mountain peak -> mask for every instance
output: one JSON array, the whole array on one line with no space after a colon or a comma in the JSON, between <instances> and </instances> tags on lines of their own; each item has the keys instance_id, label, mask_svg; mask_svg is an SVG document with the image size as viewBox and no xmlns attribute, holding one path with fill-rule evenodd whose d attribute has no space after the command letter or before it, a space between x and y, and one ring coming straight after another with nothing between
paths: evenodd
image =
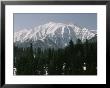
<instances>
[{"instance_id":1,"label":"mountain peak","mask_svg":"<svg viewBox=\"0 0 110 88\"><path fill-rule=\"evenodd\" d=\"M46 24L56 24L56 22L51 21Z\"/></svg>"},{"instance_id":2,"label":"mountain peak","mask_svg":"<svg viewBox=\"0 0 110 88\"><path fill-rule=\"evenodd\" d=\"M52 25L51 24L57 25L60 24L65 24L63 23L51 21L46 24Z\"/></svg>"},{"instance_id":3,"label":"mountain peak","mask_svg":"<svg viewBox=\"0 0 110 88\"><path fill-rule=\"evenodd\" d=\"M20 31L16 33L15 31L14 36L14 42L27 42L32 41L36 42L42 40L40 43L45 44L44 43L47 45L45 46L54 46L63 47L68 44L71 39L72 39L74 43L75 43L77 39L81 39L83 41L87 39L90 39L95 36L95 34L87 29L88 28L81 28L71 23L72 24L67 23L69 24L62 23L58 23L51 21L46 24L42 25L41 25L37 27L36 27L33 29L28 30L26 29L21 32ZM43 43L42 42L43 40Z\"/></svg>"}]
</instances>

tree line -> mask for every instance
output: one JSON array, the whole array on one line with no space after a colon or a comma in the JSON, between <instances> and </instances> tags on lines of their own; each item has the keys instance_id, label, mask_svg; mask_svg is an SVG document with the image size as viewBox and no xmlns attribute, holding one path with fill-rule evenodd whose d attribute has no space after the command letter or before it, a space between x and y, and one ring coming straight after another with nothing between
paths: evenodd
<instances>
[{"instance_id":1,"label":"tree line","mask_svg":"<svg viewBox=\"0 0 110 88\"><path fill-rule=\"evenodd\" d=\"M14 67L17 69L16 74L17 75L96 75L97 73L97 42L89 42L89 40L86 40L83 44L79 38L75 44L74 43L71 39L68 45L64 48L54 49L55 48L41 49L40 47L36 49L33 52L33 46L31 42L30 47L25 48L17 47L19 46L14 46Z\"/></svg>"}]
</instances>

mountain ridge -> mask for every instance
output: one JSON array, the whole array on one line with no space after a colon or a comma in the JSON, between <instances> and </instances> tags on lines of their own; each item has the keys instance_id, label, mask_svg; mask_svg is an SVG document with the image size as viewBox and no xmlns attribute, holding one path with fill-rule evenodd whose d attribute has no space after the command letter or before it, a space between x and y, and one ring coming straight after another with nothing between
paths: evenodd
<instances>
[{"instance_id":1,"label":"mountain ridge","mask_svg":"<svg viewBox=\"0 0 110 88\"><path fill-rule=\"evenodd\" d=\"M76 42L76 40L79 39L83 42L87 39L89 40L89 39L93 38L96 34L90 31L88 31L90 30L84 27L85 28L81 28L71 23L70 24L68 23L69 24L61 23L49 22L43 25L40 25L29 30L25 29L14 33L14 41L15 45L21 46L19 45L24 43L24 44L23 48L26 44L26 46L30 44L28 44L26 43L32 42L35 48L36 47L44 47L42 48L49 47L62 48L66 46L66 44L67 46L70 40L72 40L75 44Z\"/></svg>"}]
</instances>

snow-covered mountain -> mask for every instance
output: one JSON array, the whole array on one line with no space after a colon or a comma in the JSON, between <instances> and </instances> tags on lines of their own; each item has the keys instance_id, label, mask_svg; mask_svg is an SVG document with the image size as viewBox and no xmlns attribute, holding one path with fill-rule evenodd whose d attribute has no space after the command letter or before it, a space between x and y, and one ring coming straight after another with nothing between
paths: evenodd
<instances>
[{"instance_id":1,"label":"snow-covered mountain","mask_svg":"<svg viewBox=\"0 0 110 88\"><path fill-rule=\"evenodd\" d=\"M14 33L14 41L15 45L16 45L20 46L25 47L30 45L30 43L33 43L33 45L36 49L36 47L46 48L50 47L55 48L62 48L68 45L69 41L72 39L75 44L77 39L81 39L82 43L83 42L87 39L90 39L96 35L94 32L92 32L86 28L82 28L77 26L73 24L67 24L61 23L49 22L49 23L35 27L35 28L29 30L25 29L19 31Z\"/></svg>"}]
</instances>

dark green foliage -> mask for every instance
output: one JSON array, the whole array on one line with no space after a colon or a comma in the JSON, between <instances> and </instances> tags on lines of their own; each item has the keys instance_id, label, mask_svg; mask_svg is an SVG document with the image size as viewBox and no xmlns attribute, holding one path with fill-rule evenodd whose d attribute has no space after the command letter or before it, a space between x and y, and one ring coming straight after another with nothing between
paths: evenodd
<instances>
[{"instance_id":1,"label":"dark green foliage","mask_svg":"<svg viewBox=\"0 0 110 88\"><path fill-rule=\"evenodd\" d=\"M96 75L97 73L97 42L88 42L88 40L87 39L85 43L82 43L80 39L78 39L76 45L71 39L70 41L67 47L66 47L62 49L59 48L59 49L50 48L46 49L41 49L40 47L35 50L37 51L33 51L33 46L31 42L30 47L25 48L21 48L14 46L14 67L18 69L17 70L16 74L19 75ZM83 69L83 66L86 66L86 70Z\"/></svg>"}]
</instances>

